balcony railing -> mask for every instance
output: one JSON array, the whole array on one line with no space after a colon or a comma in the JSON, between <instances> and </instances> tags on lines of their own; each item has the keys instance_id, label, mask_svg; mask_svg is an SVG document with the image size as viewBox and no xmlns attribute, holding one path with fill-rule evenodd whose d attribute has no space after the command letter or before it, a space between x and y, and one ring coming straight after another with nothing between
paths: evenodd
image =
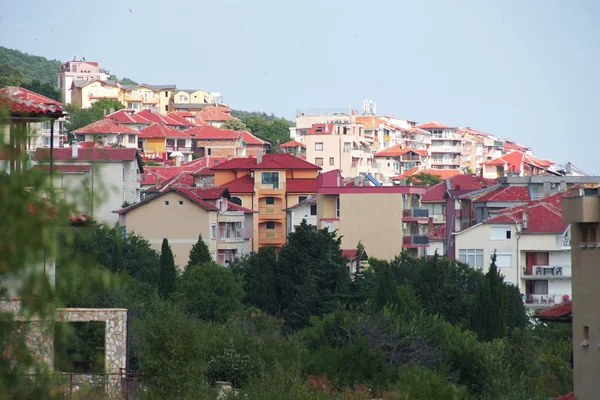
<instances>
[{"instance_id":1,"label":"balcony railing","mask_svg":"<svg viewBox=\"0 0 600 400\"><path fill-rule=\"evenodd\" d=\"M264 231L259 233L259 239L262 240L278 239L282 239L283 237L283 232L279 231L274 231L270 232L268 231Z\"/></svg>"},{"instance_id":2,"label":"balcony railing","mask_svg":"<svg viewBox=\"0 0 600 400\"><path fill-rule=\"evenodd\" d=\"M166 146L165 149L167 152L178 151L182 151L191 152L192 150L191 146Z\"/></svg>"},{"instance_id":3,"label":"balcony railing","mask_svg":"<svg viewBox=\"0 0 600 400\"><path fill-rule=\"evenodd\" d=\"M259 214L262 215L275 215L282 214L283 211L281 207L275 206L265 206L263 207L259 207Z\"/></svg>"},{"instance_id":4,"label":"balcony railing","mask_svg":"<svg viewBox=\"0 0 600 400\"><path fill-rule=\"evenodd\" d=\"M428 235L425 235L413 234L411 235L407 235L403 236L403 247L407 248L424 247L428 247L429 243L429 239Z\"/></svg>"},{"instance_id":5,"label":"balcony railing","mask_svg":"<svg viewBox=\"0 0 600 400\"><path fill-rule=\"evenodd\" d=\"M524 301L527 307L536 308L551 307L555 305L555 304L559 304L563 302L563 298L566 294L532 294L525 296Z\"/></svg>"},{"instance_id":6,"label":"balcony railing","mask_svg":"<svg viewBox=\"0 0 600 400\"><path fill-rule=\"evenodd\" d=\"M401 157L401 161L419 161L421 160L421 156L415 155L404 155L402 156Z\"/></svg>"},{"instance_id":7,"label":"balcony railing","mask_svg":"<svg viewBox=\"0 0 600 400\"><path fill-rule=\"evenodd\" d=\"M571 267L567 265L535 265L533 266L524 268L523 275L524 279L548 279L571 278Z\"/></svg>"},{"instance_id":8,"label":"balcony railing","mask_svg":"<svg viewBox=\"0 0 600 400\"><path fill-rule=\"evenodd\" d=\"M460 165L460 159L458 158L432 158L431 160L431 164L436 165L434 164L453 165Z\"/></svg>"},{"instance_id":9,"label":"balcony railing","mask_svg":"<svg viewBox=\"0 0 600 400\"><path fill-rule=\"evenodd\" d=\"M403 220L420 219L428 219L429 217L429 211L428 209L420 208L409 208L411 209L407 209L403 210Z\"/></svg>"},{"instance_id":10,"label":"balcony railing","mask_svg":"<svg viewBox=\"0 0 600 400\"><path fill-rule=\"evenodd\" d=\"M457 146L431 146L430 149L431 153L461 153L461 148Z\"/></svg>"}]
</instances>

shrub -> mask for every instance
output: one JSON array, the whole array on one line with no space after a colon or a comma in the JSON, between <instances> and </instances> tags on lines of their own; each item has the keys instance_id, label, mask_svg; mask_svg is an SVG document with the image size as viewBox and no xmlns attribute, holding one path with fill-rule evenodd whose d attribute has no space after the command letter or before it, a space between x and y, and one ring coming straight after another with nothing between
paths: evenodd
<instances>
[{"instance_id":1,"label":"shrub","mask_svg":"<svg viewBox=\"0 0 600 400\"><path fill-rule=\"evenodd\" d=\"M233 387L242 387L250 378L258 375L260 370L260 366L258 362L253 359L249 356L238 353L235 349L226 349L222 354L211 358L207 366L206 378L213 384L217 381L222 381L231 382Z\"/></svg>"}]
</instances>

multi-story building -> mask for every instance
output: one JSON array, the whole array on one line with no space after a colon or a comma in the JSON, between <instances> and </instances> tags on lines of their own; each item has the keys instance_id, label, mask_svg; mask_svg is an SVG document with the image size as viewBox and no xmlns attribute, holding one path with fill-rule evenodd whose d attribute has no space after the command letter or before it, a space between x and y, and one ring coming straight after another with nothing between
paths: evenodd
<instances>
[{"instance_id":1,"label":"multi-story building","mask_svg":"<svg viewBox=\"0 0 600 400\"><path fill-rule=\"evenodd\" d=\"M456 128L442 124L436 121L432 121L417 126L417 128L425 130L431 133L431 146L429 147L430 155L430 163L432 167L442 169L457 169L462 167L461 161L462 153L462 136L456 132Z\"/></svg>"},{"instance_id":2,"label":"multi-story building","mask_svg":"<svg viewBox=\"0 0 600 400\"><path fill-rule=\"evenodd\" d=\"M245 156L245 146L243 146L243 137L241 132L237 131L220 129L210 125L204 125L200 126L195 126L182 131L192 137L192 142L194 154L199 158L211 156L222 157L241 157Z\"/></svg>"},{"instance_id":3,"label":"multi-story building","mask_svg":"<svg viewBox=\"0 0 600 400\"><path fill-rule=\"evenodd\" d=\"M225 265L237 258L250 253L252 246L253 211L229 202L230 196L226 188L220 187L209 188L175 187L162 192L143 201L118 211L120 225L125 232L134 232L148 240L153 248L160 251L163 238L167 238L173 252L176 263L182 270L189 260L189 254L192 247L198 240L200 233L208 247L213 259L220 264Z\"/></svg>"},{"instance_id":4,"label":"multi-story building","mask_svg":"<svg viewBox=\"0 0 600 400\"><path fill-rule=\"evenodd\" d=\"M71 86L70 92L71 94L71 104L77 108L89 108L96 101L104 99L110 99L123 103L123 94L121 86L114 81L96 79L94 80L74 80Z\"/></svg>"},{"instance_id":5,"label":"multi-story building","mask_svg":"<svg viewBox=\"0 0 600 400\"><path fill-rule=\"evenodd\" d=\"M193 152L192 143L192 138L188 133L176 129L162 123L155 123L140 130L138 136L138 148L142 149L144 155L158 156L166 160L172 157L181 157L181 161L191 161ZM181 153L176 155L174 152Z\"/></svg>"},{"instance_id":6,"label":"multi-story building","mask_svg":"<svg viewBox=\"0 0 600 400\"><path fill-rule=\"evenodd\" d=\"M310 195L306 197L299 195L299 203L291 206L286 209L287 215L287 234L295 232L296 228L301 224L303 220L308 224L317 228L317 203L316 196Z\"/></svg>"},{"instance_id":7,"label":"multi-story building","mask_svg":"<svg viewBox=\"0 0 600 400\"><path fill-rule=\"evenodd\" d=\"M99 63L90 61L80 60L74 60L72 61L67 61L58 73L58 86L62 101L66 104L72 104L72 86L75 81L82 82L99 80L100 81L108 81L109 75L99 67Z\"/></svg>"},{"instance_id":8,"label":"multi-story building","mask_svg":"<svg viewBox=\"0 0 600 400\"><path fill-rule=\"evenodd\" d=\"M126 108L131 110L140 111L146 109L163 114L166 114L170 111L169 106L170 99L172 98L173 93L176 89L176 85L154 85L143 84L139 85L121 85L123 93L122 101Z\"/></svg>"},{"instance_id":9,"label":"multi-story building","mask_svg":"<svg viewBox=\"0 0 600 400\"><path fill-rule=\"evenodd\" d=\"M206 106L197 113L197 116L206 122L218 128L224 123L229 120L235 118L231 115L231 111L228 107L218 106Z\"/></svg>"},{"instance_id":10,"label":"multi-story building","mask_svg":"<svg viewBox=\"0 0 600 400\"><path fill-rule=\"evenodd\" d=\"M558 176L562 174L556 172L554 166L554 162L548 160L535 158L530 154L514 150L500 157L492 159L482 163L482 175L487 178L498 178L506 176L551 175Z\"/></svg>"},{"instance_id":11,"label":"multi-story building","mask_svg":"<svg viewBox=\"0 0 600 400\"><path fill-rule=\"evenodd\" d=\"M169 111L180 111L197 112L204 109L206 107L214 104L215 100L212 94L204 90L192 89L194 90L174 89L169 106Z\"/></svg>"},{"instance_id":12,"label":"multi-story building","mask_svg":"<svg viewBox=\"0 0 600 400\"><path fill-rule=\"evenodd\" d=\"M531 201L519 206L504 209L497 215L480 223L455 233L456 247L455 258L485 272L489 269L492 254L496 253L496 264L505 281L516 285L525 296L526 307L536 309L549 307L571 297L571 259L570 226L562 220L561 203L565 193L559 192L542 199Z\"/></svg>"},{"instance_id":13,"label":"multi-story building","mask_svg":"<svg viewBox=\"0 0 600 400\"><path fill-rule=\"evenodd\" d=\"M427 227L428 213L420 207L419 198L425 191L425 187L411 186L344 186L342 175L338 169L319 175L317 193L317 225L319 229L325 228L331 231L337 231L342 240L342 249L355 249L360 240L370 256L385 259L391 259L405 249L413 256L423 255L428 243Z\"/></svg>"},{"instance_id":14,"label":"multi-story building","mask_svg":"<svg viewBox=\"0 0 600 400\"><path fill-rule=\"evenodd\" d=\"M257 250L263 246L272 246L279 248L286 243L287 218L286 209L291 206L295 205L310 195L316 195L316 177L321 168L297 157L287 154L265 154L259 153L256 158L236 158L212 167L215 175L213 183L217 186L226 186L231 194L231 202L253 210L257 212L253 228L253 251Z\"/></svg>"},{"instance_id":15,"label":"multi-story building","mask_svg":"<svg viewBox=\"0 0 600 400\"><path fill-rule=\"evenodd\" d=\"M73 132L78 142L96 142L102 146L120 146L128 148L138 148L138 132L126 126L115 122L112 119L104 118L97 121L73 131Z\"/></svg>"},{"instance_id":16,"label":"multi-story building","mask_svg":"<svg viewBox=\"0 0 600 400\"><path fill-rule=\"evenodd\" d=\"M96 220L107 223L113 223L117 221L117 217L112 211L120 208L125 203L132 204L140 201L140 174L144 170L136 148L80 148L75 145L70 148L57 148L52 151L54 168L53 182L56 189L63 194L64 198L77 206L77 210L91 216ZM34 159L44 170L49 171L50 149L37 148Z\"/></svg>"},{"instance_id":17,"label":"multi-story building","mask_svg":"<svg viewBox=\"0 0 600 400\"><path fill-rule=\"evenodd\" d=\"M572 304L573 366L574 398L581 400L588 400L597 399L600 388L600 381L597 374L600 369L600 360L598 353L600 346L600 311L598 307L600 303L600 292L597 287L600 280L600 271L598 265L600 258L600 198L597 184L572 189L563 200L563 218L565 223L571 224L571 246L572 286L573 297Z\"/></svg>"},{"instance_id":18,"label":"multi-story building","mask_svg":"<svg viewBox=\"0 0 600 400\"><path fill-rule=\"evenodd\" d=\"M377 178L385 182L396 176L416 167L426 167L429 159L427 150L420 150L407 147L401 144L398 144L380 151L374 154L377 172Z\"/></svg>"}]
</instances>

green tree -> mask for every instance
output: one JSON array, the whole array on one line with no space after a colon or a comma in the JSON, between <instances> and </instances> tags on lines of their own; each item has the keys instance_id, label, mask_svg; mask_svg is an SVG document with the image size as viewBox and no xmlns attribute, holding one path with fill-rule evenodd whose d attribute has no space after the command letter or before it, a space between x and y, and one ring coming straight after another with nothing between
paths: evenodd
<instances>
[{"instance_id":1,"label":"green tree","mask_svg":"<svg viewBox=\"0 0 600 400\"><path fill-rule=\"evenodd\" d=\"M237 118L233 118L228 120L220 126L220 129L232 130L237 131L248 131L248 130L247 126L239 119Z\"/></svg>"},{"instance_id":2,"label":"green tree","mask_svg":"<svg viewBox=\"0 0 600 400\"><path fill-rule=\"evenodd\" d=\"M57 101L61 101L61 95L58 89L54 86L48 83L43 82L37 79L33 79L35 80L25 82L21 85L22 87Z\"/></svg>"},{"instance_id":3,"label":"green tree","mask_svg":"<svg viewBox=\"0 0 600 400\"><path fill-rule=\"evenodd\" d=\"M123 272L125 269L125 260L123 255L120 236L117 234L116 230L113 230L113 234L112 259L112 266L111 270L114 272Z\"/></svg>"},{"instance_id":4,"label":"green tree","mask_svg":"<svg viewBox=\"0 0 600 400\"><path fill-rule=\"evenodd\" d=\"M75 108L71 106L67 106L66 108L69 113L67 125L68 132L71 132L99 120L112 111L116 111L124 108L123 104L116 100L110 99L102 99L92 104L91 108L83 109Z\"/></svg>"},{"instance_id":5,"label":"green tree","mask_svg":"<svg viewBox=\"0 0 600 400\"><path fill-rule=\"evenodd\" d=\"M241 309L241 300L244 295L241 282L237 281L231 270L211 262L206 262L192 265L185 270L177 285L177 289L173 295L174 302L180 305L183 311L196 318L209 321L224 322L232 313Z\"/></svg>"},{"instance_id":6,"label":"green tree","mask_svg":"<svg viewBox=\"0 0 600 400\"><path fill-rule=\"evenodd\" d=\"M489 270L481 284L472 303L470 315L470 327L475 332L481 340L490 341L497 338L503 338L506 334L506 322L507 318L506 314L507 310L506 303L506 290L503 283L503 279L498 270L496 264L496 252L491 257L491 262Z\"/></svg>"},{"instance_id":7,"label":"green tree","mask_svg":"<svg viewBox=\"0 0 600 400\"><path fill-rule=\"evenodd\" d=\"M188 264L186 265L186 269L194 265L197 265L203 263L209 263L213 261L212 256L208 248L208 247L203 239L201 234L199 234L198 241L195 243L190 251Z\"/></svg>"},{"instance_id":8,"label":"green tree","mask_svg":"<svg viewBox=\"0 0 600 400\"><path fill-rule=\"evenodd\" d=\"M17 50L10 49L0 46L0 64L5 64L21 71L24 77L23 81L30 81L36 79L53 86L57 86L57 72L61 70L62 62L57 60L49 60L43 57L27 54Z\"/></svg>"},{"instance_id":9,"label":"green tree","mask_svg":"<svg viewBox=\"0 0 600 400\"><path fill-rule=\"evenodd\" d=\"M270 246L260 247L257 253L249 257L245 261L242 271L244 283L245 297L244 299L245 303L253 305L264 311L274 315L278 312L279 307L277 295L277 280L276 275L277 265L277 255L275 249Z\"/></svg>"},{"instance_id":10,"label":"green tree","mask_svg":"<svg viewBox=\"0 0 600 400\"><path fill-rule=\"evenodd\" d=\"M159 295L163 298L168 298L174 290L177 282L177 272L172 251L166 238L164 238L162 243L160 259L159 284L158 287Z\"/></svg>"},{"instance_id":11,"label":"green tree","mask_svg":"<svg viewBox=\"0 0 600 400\"><path fill-rule=\"evenodd\" d=\"M419 186L432 186L441 182L441 178L437 175L432 174L423 172L421 172L408 177L407 178L407 183Z\"/></svg>"},{"instance_id":12,"label":"green tree","mask_svg":"<svg viewBox=\"0 0 600 400\"><path fill-rule=\"evenodd\" d=\"M7 86L20 86L25 79L21 71L18 69L6 64L0 64L0 88Z\"/></svg>"}]
</instances>

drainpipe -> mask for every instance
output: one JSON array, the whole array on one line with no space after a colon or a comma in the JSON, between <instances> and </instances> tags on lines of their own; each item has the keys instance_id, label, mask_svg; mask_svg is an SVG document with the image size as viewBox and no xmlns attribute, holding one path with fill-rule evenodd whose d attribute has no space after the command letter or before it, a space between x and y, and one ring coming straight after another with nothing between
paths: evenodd
<instances>
[{"instance_id":1,"label":"drainpipe","mask_svg":"<svg viewBox=\"0 0 600 400\"><path fill-rule=\"evenodd\" d=\"M516 285L518 290L520 291L520 250L519 243L522 233L522 228L520 231L518 226L518 222L515 222L515 226L517 237L517 255L516 259L517 277L517 281Z\"/></svg>"}]
</instances>

